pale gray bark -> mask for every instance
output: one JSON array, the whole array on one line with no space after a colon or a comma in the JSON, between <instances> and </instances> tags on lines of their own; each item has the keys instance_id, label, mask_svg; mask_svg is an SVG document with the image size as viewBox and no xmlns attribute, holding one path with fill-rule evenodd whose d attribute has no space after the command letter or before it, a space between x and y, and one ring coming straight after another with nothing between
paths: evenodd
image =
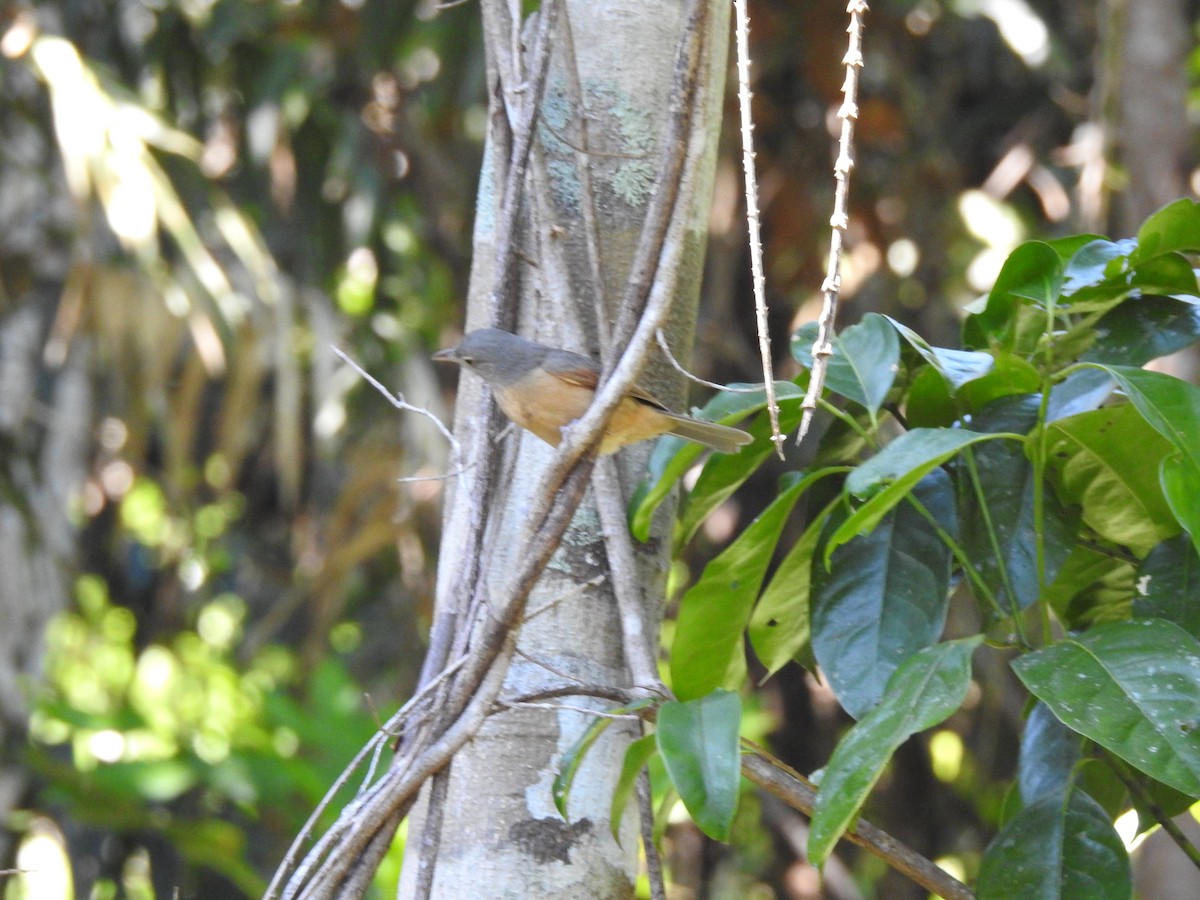
<instances>
[{"instance_id":1,"label":"pale gray bark","mask_svg":"<svg viewBox=\"0 0 1200 900\"><path fill-rule=\"evenodd\" d=\"M636 547L636 573L611 571L599 513L589 492L563 536L561 545L528 598L516 655L506 675L502 698L528 697L578 684L579 694L493 714L452 762L438 834L430 835L419 810L410 827L401 896L414 896L422 854L433 866L430 894L435 897L632 897L636 863L636 822L627 814L620 845L609 834L609 803L632 725L615 724L589 753L571 792L569 822L554 809L550 789L562 756L593 718L577 709L612 707L612 697L632 688L613 585L622 579L638 588L644 639L655 647L667 562L665 520L651 543ZM523 194L515 307L492 303L502 198L494 177L509 149L501 132L493 131L480 192L468 329L498 321L539 340L609 359L624 349L609 346L659 170L660 145L673 113L676 57L687 28L686 4L578 1L564 4L554 33L552 63ZM687 357L699 285L726 61L727 5L712 2L703 39L700 87L687 141L673 148L688 159L666 239L676 264L655 274L656 288L674 294L667 329L678 352ZM450 605L471 545L470 524L482 515L488 520L480 560L485 597L504 594L531 507L539 493L553 450L528 433L506 437L492 504L481 508L470 478L460 480L449 500L439 575L439 602ZM514 61L517 29L498 4L483 4L494 86L521 85L528 76ZM458 431L467 447L480 426L480 384L466 376L460 383ZM666 364L654 359L638 380L674 403L683 389ZM644 467L648 446L625 451L618 462L626 496ZM503 94L518 109L520 93Z\"/></svg>"}]
</instances>

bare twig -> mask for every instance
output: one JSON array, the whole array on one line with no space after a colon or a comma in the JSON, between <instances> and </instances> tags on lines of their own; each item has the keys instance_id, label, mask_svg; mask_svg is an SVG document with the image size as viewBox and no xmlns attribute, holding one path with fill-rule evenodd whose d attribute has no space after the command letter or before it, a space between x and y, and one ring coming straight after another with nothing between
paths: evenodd
<instances>
[{"instance_id":1,"label":"bare twig","mask_svg":"<svg viewBox=\"0 0 1200 900\"><path fill-rule=\"evenodd\" d=\"M340 348L333 346L332 351L389 401L397 409L422 415L431 421L449 444L455 457L461 457L462 447L451 431L438 416L426 408L409 403L402 394L392 392L363 368Z\"/></svg>"},{"instance_id":2,"label":"bare twig","mask_svg":"<svg viewBox=\"0 0 1200 900\"><path fill-rule=\"evenodd\" d=\"M643 768L638 776L636 788L638 802L639 822L652 900L666 900L666 892L661 860L654 838L654 814L650 781L648 769Z\"/></svg>"},{"instance_id":3,"label":"bare twig","mask_svg":"<svg viewBox=\"0 0 1200 900\"><path fill-rule=\"evenodd\" d=\"M844 835L845 839L867 850L927 890L947 900L972 900L973 895L969 888L929 860L879 828L860 818L855 826ZM797 810L811 817L816 806L817 788L809 780L760 748L754 747L753 751L742 755L742 772L751 781Z\"/></svg>"},{"instance_id":4,"label":"bare twig","mask_svg":"<svg viewBox=\"0 0 1200 900\"><path fill-rule=\"evenodd\" d=\"M594 495L600 519L622 631L627 668L635 688L654 696L665 697L670 695L658 675L655 630L649 623L650 613L638 574L637 564L625 513L626 504L616 464L610 457L598 460L593 476L596 488Z\"/></svg>"},{"instance_id":5,"label":"bare twig","mask_svg":"<svg viewBox=\"0 0 1200 900\"><path fill-rule=\"evenodd\" d=\"M842 123L838 154L834 167L835 186L834 209L831 219L831 241L827 276L822 285L823 306L819 321L818 334L812 349L813 364L808 388L802 404L802 417L797 436L797 443L803 440L809 429L822 391L829 360L833 352L832 342L841 282L840 267L844 237L848 224L848 203L849 177L853 164L853 142L854 128L858 115L857 97L859 76L863 63L862 46L863 18L869 6L864 0L849 0L847 11L850 15L848 51L842 60L847 69L842 89L845 100L837 113Z\"/></svg>"},{"instance_id":6,"label":"bare twig","mask_svg":"<svg viewBox=\"0 0 1200 900\"><path fill-rule=\"evenodd\" d=\"M757 386L746 386L738 387L711 382L697 376L685 368L677 359L673 353L665 336L664 332L661 328L656 331L656 340L664 355L673 368L687 379L693 382L718 391L730 393L757 393L764 389Z\"/></svg>"},{"instance_id":7,"label":"bare twig","mask_svg":"<svg viewBox=\"0 0 1200 900\"><path fill-rule=\"evenodd\" d=\"M748 40L749 24L746 0L734 0L737 59L739 111L743 152L742 157L752 280L761 363L773 441L780 460L784 459L783 448L784 436L780 433L778 401L776 397L769 335L760 227L758 193L754 162L755 155L752 134L751 99Z\"/></svg>"}]
</instances>

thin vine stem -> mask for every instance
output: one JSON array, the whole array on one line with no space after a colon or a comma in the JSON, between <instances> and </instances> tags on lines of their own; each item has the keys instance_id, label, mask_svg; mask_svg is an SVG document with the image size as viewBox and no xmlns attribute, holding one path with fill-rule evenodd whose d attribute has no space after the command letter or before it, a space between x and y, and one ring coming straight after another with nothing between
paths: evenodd
<instances>
[{"instance_id":1,"label":"thin vine stem","mask_svg":"<svg viewBox=\"0 0 1200 900\"><path fill-rule=\"evenodd\" d=\"M801 442L808 432L823 388L829 360L833 353L832 341L839 297L841 279L840 268L844 236L848 226L849 175L853 165L853 145L854 129L858 114L857 98L860 71L864 64L862 50L863 20L869 5L863 0L849 0L848 48L843 60L847 72L842 88L844 100L837 114L841 124L838 155L834 165L835 191L827 275L822 285L823 306L818 325L818 333L812 349L813 364L808 388L802 404L802 418L797 434L797 443Z\"/></svg>"}]
</instances>

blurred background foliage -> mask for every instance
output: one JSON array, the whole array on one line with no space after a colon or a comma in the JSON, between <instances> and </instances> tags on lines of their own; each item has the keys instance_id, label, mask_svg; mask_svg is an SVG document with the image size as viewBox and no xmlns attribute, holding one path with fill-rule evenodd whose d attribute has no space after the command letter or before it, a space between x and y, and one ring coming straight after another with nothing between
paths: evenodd
<instances>
[{"instance_id":1,"label":"blurred background foliage","mask_svg":"<svg viewBox=\"0 0 1200 900\"><path fill-rule=\"evenodd\" d=\"M439 522L439 482L395 480L444 472L446 447L424 418L399 415L332 354L335 344L412 401L444 414L451 384L428 364L428 350L451 340L461 316L486 106L477 7L418 0L61 0L10 4L0 15L0 863L44 873L4 882L5 897L188 897L255 896L319 799L374 726L412 691L430 613ZM1093 3L1088 0L879 0L870 13L841 323L887 311L939 345L952 342L960 306L986 289L1004 256L1025 237L1091 231L1123 236L1158 204L1196 190L1200 68L1194 0ZM844 3L752 1L756 128L772 321L780 360L788 358L787 333L818 311L832 192L832 125L843 71ZM1007 673L980 671L969 711L901 750L871 815L923 852L968 870L998 822L1022 718ZM671 877L699 897L818 897L814 873L799 858L805 823L766 798L748 808L730 846L712 845L682 822L667 831ZM733 96L718 176L695 368L717 380L756 380ZM816 681L795 667L774 677L753 707L776 753L805 772L823 763L846 720ZM691 572L774 495L769 466L706 523ZM913 895L875 862L847 853L827 869L828 897ZM1132 136L1124 129L1147 106L1156 117ZM396 878L396 856L379 875L381 897Z\"/></svg>"}]
</instances>

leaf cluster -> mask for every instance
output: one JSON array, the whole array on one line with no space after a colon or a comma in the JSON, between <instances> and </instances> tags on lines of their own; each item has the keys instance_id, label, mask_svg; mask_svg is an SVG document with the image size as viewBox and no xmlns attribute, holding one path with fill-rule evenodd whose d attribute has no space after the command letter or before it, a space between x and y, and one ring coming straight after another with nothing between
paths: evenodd
<instances>
[{"instance_id":1,"label":"leaf cluster","mask_svg":"<svg viewBox=\"0 0 1200 900\"><path fill-rule=\"evenodd\" d=\"M1002 654L1029 694L1029 714L1010 814L981 861L977 889L980 897L1047 896L1129 897L1129 858L1112 822L1134 808L1142 831L1200 798L1200 553L1200 388L1143 365L1200 341L1200 291L1192 261L1200 245L1200 204L1181 199L1150 217L1133 240L1111 241L1092 235L1021 245L1008 257L991 292L965 312L961 349L935 347L891 317L871 314L837 338L822 405L829 422L810 467L783 476L775 499L702 573L682 597L670 653L671 684L678 698L659 709L655 748L645 738L630 751L635 768L656 750L698 825L713 837L727 839L736 807L739 761L730 753L747 678L747 644L768 675L794 661L819 672L855 723L824 767L809 842L810 857L819 865L854 822L897 748L912 735L943 722L962 706L972 682L971 657L984 645ZM687 495L675 536L682 547L706 517L747 479L771 452L761 393L729 393L714 399L704 414L727 422L755 413L750 429L760 440L739 455L710 457ZM644 535L655 507L697 462L698 450L667 440L658 447L630 514L634 534ZM785 429L798 420L813 334L803 327L793 339L793 354L806 371L779 387ZM951 602L975 610L976 632L946 634ZM796 508L808 509L799 538L783 540Z\"/></svg>"}]
</instances>

